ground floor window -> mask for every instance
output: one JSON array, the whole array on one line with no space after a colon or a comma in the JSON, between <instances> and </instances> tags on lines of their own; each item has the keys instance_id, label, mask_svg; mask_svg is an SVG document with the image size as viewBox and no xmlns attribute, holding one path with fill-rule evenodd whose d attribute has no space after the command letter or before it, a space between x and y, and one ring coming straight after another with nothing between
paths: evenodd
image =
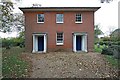
<instances>
[{"instance_id":1,"label":"ground floor window","mask_svg":"<svg viewBox=\"0 0 120 80\"><path fill-rule=\"evenodd\" d=\"M56 35L56 45L63 45L63 41L64 43L63 38L63 32L58 32Z\"/></svg>"}]
</instances>

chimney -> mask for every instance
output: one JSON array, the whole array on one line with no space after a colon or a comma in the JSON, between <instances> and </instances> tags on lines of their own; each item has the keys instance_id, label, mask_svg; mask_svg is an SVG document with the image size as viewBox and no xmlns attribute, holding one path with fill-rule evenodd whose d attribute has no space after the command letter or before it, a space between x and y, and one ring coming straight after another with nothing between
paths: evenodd
<instances>
[{"instance_id":1,"label":"chimney","mask_svg":"<svg viewBox=\"0 0 120 80\"><path fill-rule=\"evenodd\" d=\"M32 7L41 7L41 4L32 4Z\"/></svg>"}]
</instances>

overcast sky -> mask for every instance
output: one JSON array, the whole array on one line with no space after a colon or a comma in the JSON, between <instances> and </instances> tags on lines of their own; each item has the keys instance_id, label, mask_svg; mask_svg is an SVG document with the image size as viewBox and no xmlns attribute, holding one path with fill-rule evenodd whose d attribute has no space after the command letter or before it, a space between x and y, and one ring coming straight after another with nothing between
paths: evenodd
<instances>
[{"instance_id":1,"label":"overcast sky","mask_svg":"<svg viewBox=\"0 0 120 80\"><path fill-rule=\"evenodd\" d=\"M108 34L109 33L111 29L117 29L118 27L118 3L120 0L113 0L112 2L108 3L100 3L100 0L21 0L21 2L17 3L15 11L16 12L21 12L17 7L29 7L33 5L31 4L37 4L35 3L43 5L41 6L43 7L102 7L97 11L95 13L95 25L99 24L102 31L106 34ZM15 0L11 0L15 3L16 3Z\"/></svg>"}]
</instances>

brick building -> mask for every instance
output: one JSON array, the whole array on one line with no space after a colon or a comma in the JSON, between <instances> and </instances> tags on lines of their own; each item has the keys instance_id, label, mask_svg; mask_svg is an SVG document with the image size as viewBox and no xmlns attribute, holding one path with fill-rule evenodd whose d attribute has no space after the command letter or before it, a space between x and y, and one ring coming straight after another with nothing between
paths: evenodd
<instances>
[{"instance_id":1,"label":"brick building","mask_svg":"<svg viewBox=\"0 0 120 80\"><path fill-rule=\"evenodd\" d=\"M25 16L25 45L26 51L33 52L33 53L40 52L58 51L61 50L68 51L72 51L77 52L82 51L86 52L93 51L94 45L94 12L98 10L101 7L21 7L20 10L23 11L23 12Z\"/></svg>"}]
</instances>

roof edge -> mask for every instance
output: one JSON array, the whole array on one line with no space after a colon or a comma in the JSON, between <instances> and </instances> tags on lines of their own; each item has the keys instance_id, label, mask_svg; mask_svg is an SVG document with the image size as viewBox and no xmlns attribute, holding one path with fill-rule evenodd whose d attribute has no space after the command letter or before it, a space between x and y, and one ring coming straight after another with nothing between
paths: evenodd
<instances>
[{"instance_id":1,"label":"roof edge","mask_svg":"<svg viewBox=\"0 0 120 80\"><path fill-rule=\"evenodd\" d=\"M19 7L20 10L24 12L27 11L96 11L100 8L102 7Z\"/></svg>"}]
</instances>

